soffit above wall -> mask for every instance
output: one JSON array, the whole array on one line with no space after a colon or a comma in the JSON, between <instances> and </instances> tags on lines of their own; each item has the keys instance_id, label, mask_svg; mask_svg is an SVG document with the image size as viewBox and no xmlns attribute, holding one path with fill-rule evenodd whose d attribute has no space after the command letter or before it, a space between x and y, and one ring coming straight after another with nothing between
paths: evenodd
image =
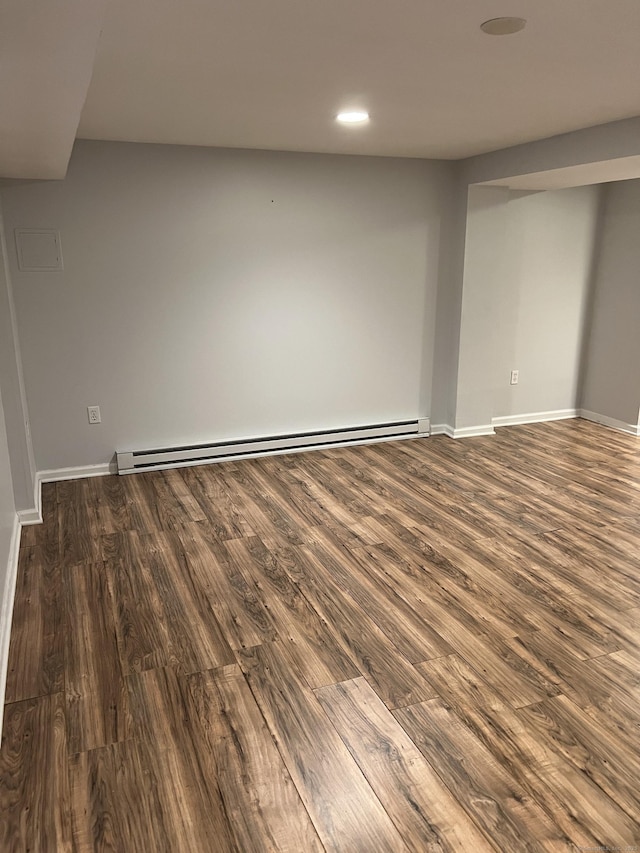
<instances>
[{"instance_id":1,"label":"soffit above wall","mask_svg":"<svg viewBox=\"0 0 640 853\"><path fill-rule=\"evenodd\" d=\"M91 75L105 2L97 0L2 0L0 7L0 178L60 178L64 177Z\"/></svg>"},{"instance_id":2,"label":"soffit above wall","mask_svg":"<svg viewBox=\"0 0 640 853\"><path fill-rule=\"evenodd\" d=\"M513 177L509 177L483 183L482 186L501 186L519 190L554 190L640 178L640 155L598 162L594 162Z\"/></svg>"}]
</instances>

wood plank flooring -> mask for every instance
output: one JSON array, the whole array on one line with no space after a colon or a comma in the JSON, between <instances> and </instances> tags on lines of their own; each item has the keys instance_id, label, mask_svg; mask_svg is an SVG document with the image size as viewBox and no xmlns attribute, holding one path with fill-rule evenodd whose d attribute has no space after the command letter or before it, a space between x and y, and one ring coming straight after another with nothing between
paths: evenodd
<instances>
[{"instance_id":1,"label":"wood plank flooring","mask_svg":"<svg viewBox=\"0 0 640 853\"><path fill-rule=\"evenodd\" d=\"M190 853L434 851L517 851L637 850L640 844L640 440L579 420L500 429L496 436L455 441L442 437L44 485L44 523L23 530L11 644L0 768L0 851L100 851Z\"/></svg>"}]
</instances>

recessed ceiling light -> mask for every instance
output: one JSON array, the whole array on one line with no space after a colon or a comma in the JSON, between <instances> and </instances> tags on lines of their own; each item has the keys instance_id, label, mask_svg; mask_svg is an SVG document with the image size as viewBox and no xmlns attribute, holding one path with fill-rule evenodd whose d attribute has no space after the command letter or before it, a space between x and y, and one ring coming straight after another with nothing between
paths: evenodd
<instances>
[{"instance_id":1,"label":"recessed ceiling light","mask_svg":"<svg viewBox=\"0 0 640 853\"><path fill-rule=\"evenodd\" d=\"M518 17L500 17L488 20L481 24L481 30L487 34L499 36L512 34L521 31L526 25L526 20Z\"/></svg>"},{"instance_id":2,"label":"recessed ceiling light","mask_svg":"<svg viewBox=\"0 0 640 853\"><path fill-rule=\"evenodd\" d=\"M360 110L353 110L351 111L345 111L341 112L336 116L336 120L342 123L349 124L354 124L367 122L369 120L369 116L368 112Z\"/></svg>"}]
</instances>

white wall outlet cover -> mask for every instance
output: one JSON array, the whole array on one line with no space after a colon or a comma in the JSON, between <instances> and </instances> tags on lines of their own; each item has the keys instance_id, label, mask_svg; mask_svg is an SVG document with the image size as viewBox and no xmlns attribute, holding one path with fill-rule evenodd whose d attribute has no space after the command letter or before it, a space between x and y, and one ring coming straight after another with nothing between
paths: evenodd
<instances>
[{"instance_id":1,"label":"white wall outlet cover","mask_svg":"<svg viewBox=\"0 0 640 853\"><path fill-rule=\"evenodd\" d=\"M101 423L101 415L99 406L87 406L88 419L90 424L96 424Z\"/></svg>"}]
</instances>

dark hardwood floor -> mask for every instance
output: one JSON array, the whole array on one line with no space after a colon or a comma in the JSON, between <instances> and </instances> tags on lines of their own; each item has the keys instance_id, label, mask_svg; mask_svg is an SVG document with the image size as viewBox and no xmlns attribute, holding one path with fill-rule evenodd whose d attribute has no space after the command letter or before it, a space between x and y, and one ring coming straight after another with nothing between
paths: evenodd
<instances>
[{"instance_id":1,"label":"dark hardwood floor","mask_svg":"<svg viewBox=\"0 0 640 853\"><path fill-rule=\"evenodd\" d=\"M122 851L126 853L362 851L518 851L637 850L640 839L640 440L579 420L500 429L497 436L456 441L443 437L330 450L168 471L63 482L43 486L44 524L23 529L0 761L0 850L5 851Z\"/></svg>"}]
</instances>

